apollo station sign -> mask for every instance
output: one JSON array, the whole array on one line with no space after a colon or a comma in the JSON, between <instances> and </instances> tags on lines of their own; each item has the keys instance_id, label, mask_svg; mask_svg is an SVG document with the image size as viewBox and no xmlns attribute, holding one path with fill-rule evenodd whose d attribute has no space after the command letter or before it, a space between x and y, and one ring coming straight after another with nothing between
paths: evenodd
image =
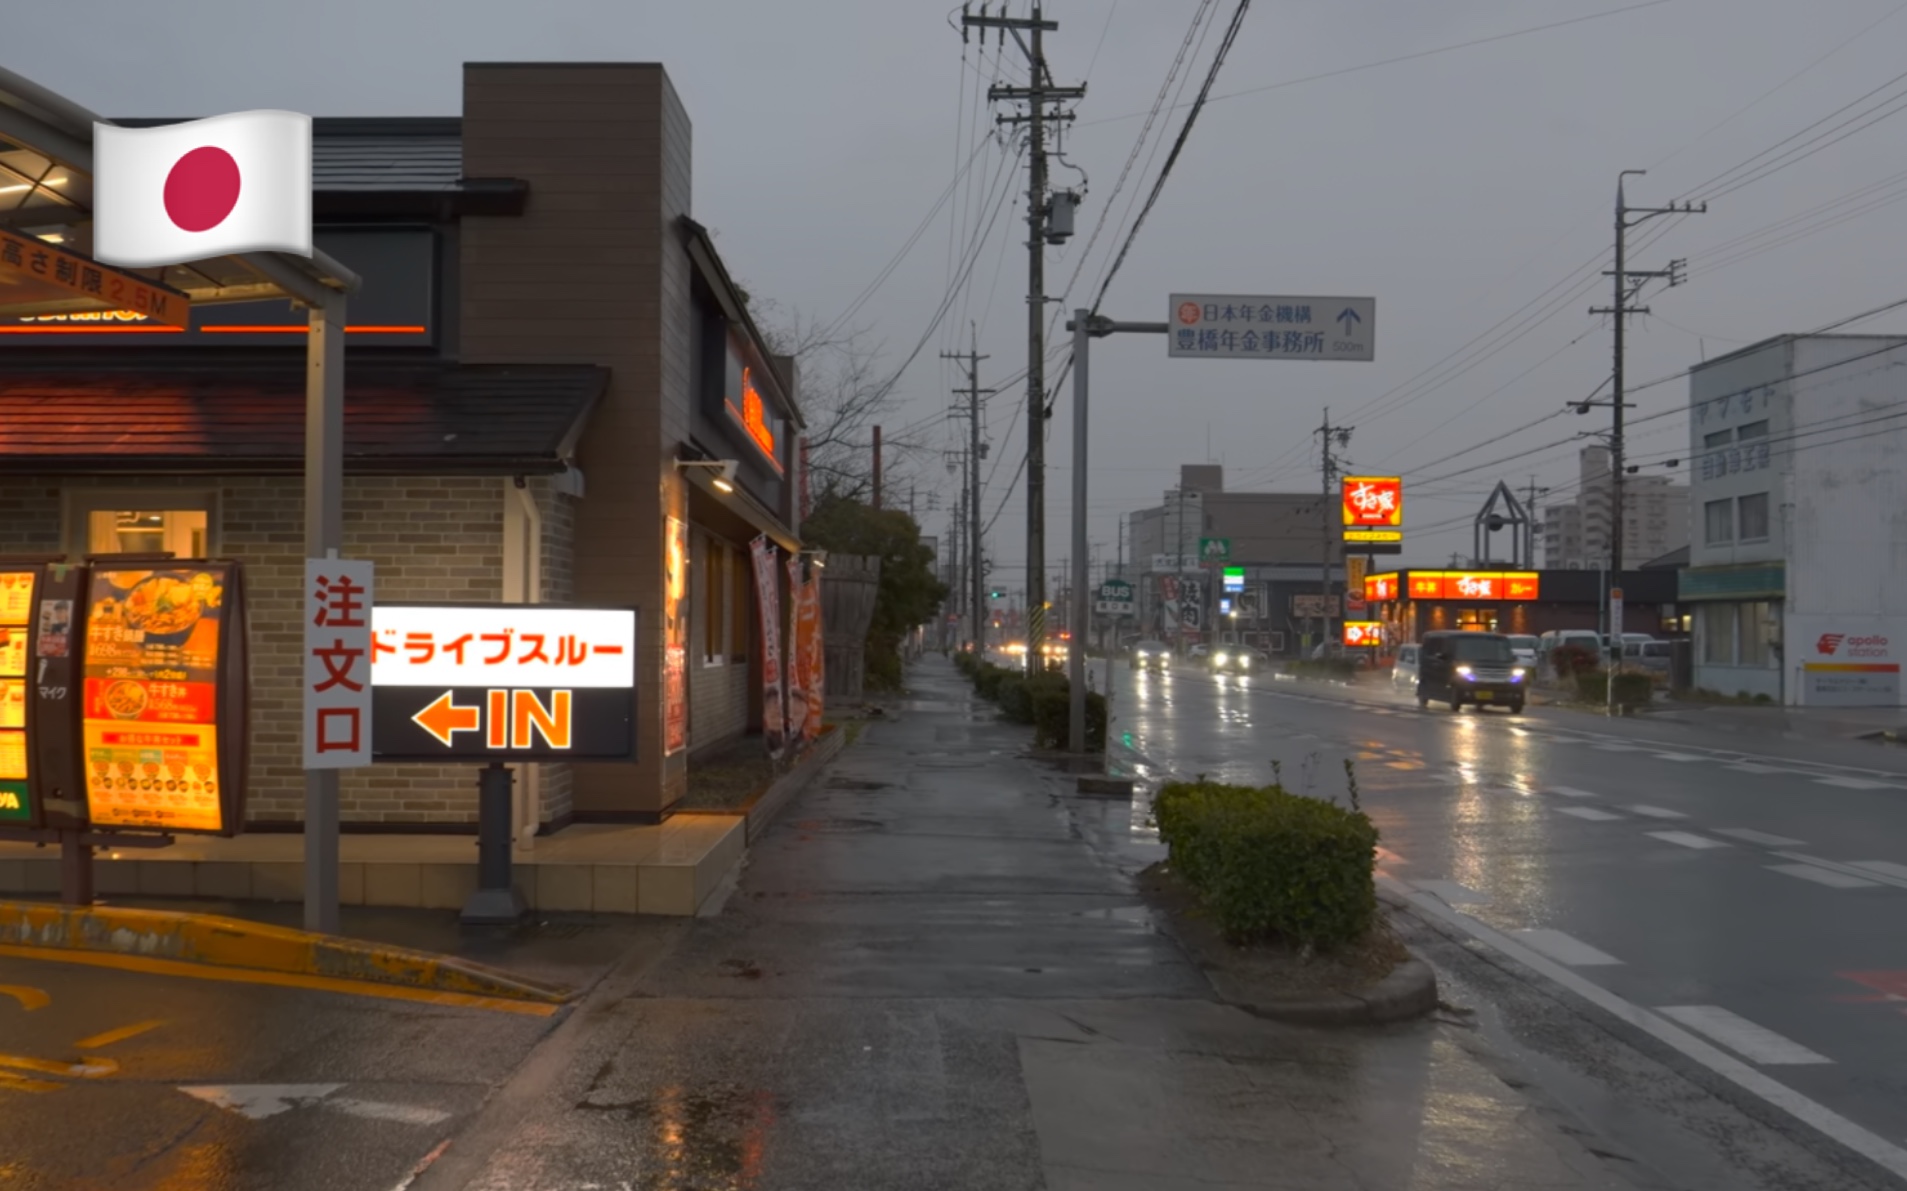
<instances>
[{"instance_id":1,"label":"apollo station sign","mask_svg":"<svg viewBox=\"0 0 1907 1191\"><path fill-rule=\"evenodd\" d=\"M416 605L379 603L374 610L372 634L372 736L375 761L633 761L636 756L636 613L634 609L511 604Z\"/></svg>"}]
</instances>

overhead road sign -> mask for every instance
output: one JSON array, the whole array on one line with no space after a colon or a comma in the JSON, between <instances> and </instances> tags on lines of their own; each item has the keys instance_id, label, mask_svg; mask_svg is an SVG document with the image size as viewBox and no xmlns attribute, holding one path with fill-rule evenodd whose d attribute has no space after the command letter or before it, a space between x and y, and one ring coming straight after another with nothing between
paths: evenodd
<instances>
[{"instance_id":1,"label":"overhead road sign","mask_svg":"<svg viewBox=\"0 0 1907 1191\"><path fill-rule=\"evenodd\" d=\"M1351 297L1212 294L1171 294L1167 353L1174 358L1278 359L1344 361L1370 361L1374 359L1375 298Z\"/></svg>"}]
</instances>

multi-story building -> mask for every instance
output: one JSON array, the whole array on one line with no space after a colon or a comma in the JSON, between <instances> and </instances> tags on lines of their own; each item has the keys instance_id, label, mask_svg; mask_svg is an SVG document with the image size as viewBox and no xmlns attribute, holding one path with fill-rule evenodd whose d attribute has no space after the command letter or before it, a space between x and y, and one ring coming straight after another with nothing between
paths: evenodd
<instances>
[{"instance_id":1,"label":"multi-story building","mask_svg":"<svg viewBox=\"0 0 1907 1191\"><path fill-rule=\"evenodd\" d=\"M1579 492L1573 500L1551 504L1543 510L1544 566L1553 569L1600 569L1607 566L1611 547L1611 509L1613 494L1609 449L1594 445L1581 450ZM1623 483L1623 569L1630 570L1687 545L1689 538L1689 489L1660 475L1630 474Z\"/></svg>"},{"instance_id":2,"label":"multi-story building","mask_svg":"<svg viewBox=\"0 0 1907 1191\"><path fill-rule=\"evenodd\" d=\"M1899 420L1898 368L1907 364L1907 336L1791 335L1770 339L1698 366L1690 373L1690 442L1694 538L1679 589L1680 604L1694 609L1695 685L1724 693L1763 695L1793 706L1901 705L1900 664L1907 651L1907 483L1897 462L1907 450L1907 427Z\"/></svg>"},{"instance_id":3,"label":"multi-story building","mask_svg":"<svg viewBox=\"0 0 1907 1191\"><path fill-rule=\"evenodd\" d=\"M1283 653L1294 650L1307 632L1314 639L1322 627L1309 602L1317 598L1327 550L1334 598L1342 591L1344 574L1336 502L1323 509L1319 493L1227 492L1221 465L1182 465L1180 486L1165 493L1159 505L1134 511L1127 517L1127 576L1135 582L1139 607L1138 632L1177 640L1182 629L1187 643L1208 639L1212 632L1241 638ZM1225 558L1200 558L1200 543L1218 539L1228 546ZM1243 569L1232 590L1226 590L1223 572L1226 566ZM1334 603L1329 615L1342 617L1344 608ZM1188 559L1182 567L1171 560Z\"/></svg>"}]
</instances>

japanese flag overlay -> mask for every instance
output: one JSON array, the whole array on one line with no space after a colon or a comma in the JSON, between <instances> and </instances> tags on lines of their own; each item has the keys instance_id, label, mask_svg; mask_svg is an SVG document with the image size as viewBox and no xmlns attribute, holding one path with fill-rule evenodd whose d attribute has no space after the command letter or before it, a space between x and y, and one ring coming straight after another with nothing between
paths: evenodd
<instances>
[{"instance_id":1,"label":"japanese flag overlay","mask_svg":"<svg viewBox=\"0 0 1907 1191\"><path fill-rule=\"evenodd\" d=\"M235 253L277 251L309 258L312 254L312 124L309 115L262 109L153 128L128 128L100 123L94 124L94 256L103 263L124 267L149 267L179 264Z\"/></svg>"}]
</instances>

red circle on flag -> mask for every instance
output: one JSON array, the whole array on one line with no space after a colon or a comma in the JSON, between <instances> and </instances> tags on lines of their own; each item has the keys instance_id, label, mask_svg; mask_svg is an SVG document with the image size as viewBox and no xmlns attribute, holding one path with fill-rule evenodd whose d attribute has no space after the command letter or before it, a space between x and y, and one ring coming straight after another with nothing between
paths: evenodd
<instances>
[{"instance_id":1,"label":"red circle on flag","mask_svg":"<svg viewBox=\"0 0 1907 1191\"><path fill-rule=\"evenodd\" d=\"M164 204L168 216L177 227L189 232L204 232L223 222L236 206L241 188L241 178L237 162L227 151L207 145L193 150L180 157L168 174L163 191Z\"/></svg>"}]
</instances>

